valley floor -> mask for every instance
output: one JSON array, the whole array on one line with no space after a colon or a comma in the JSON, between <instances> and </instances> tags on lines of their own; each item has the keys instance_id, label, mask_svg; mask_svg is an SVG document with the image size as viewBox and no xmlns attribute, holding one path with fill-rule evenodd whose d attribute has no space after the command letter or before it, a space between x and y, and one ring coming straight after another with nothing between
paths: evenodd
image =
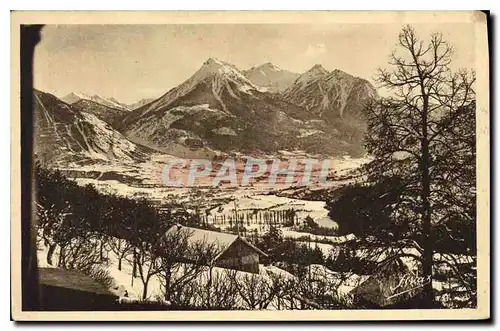
<instances>
[{"instance_id":1,"label":"valley floor","mask_svg":"<svg viewBox=\"0 0 500 331\"><path fill-rule=\"evenodd\" d=\"M289 238L313 248L319 247L325 257L337 255L342 244L356 239L354 235L341 236L327 235L318 235L300 231L296 226L304 223L308 217L322 228L337 230L338 224L328 216L324 201L311 201L294 197L294 191L301 192L318 190L320 186L302 187L289 186L284 189L288 192L285 196L276 191L276 188L260 182L248 187L234 187L227 185L216 187L203 186L191 187L165 187L162 178L163 165L173 156L165 155L155 155L149 161L139 164L121 164L93 165L61 168L64 173L73 174L73 179L81 185L92 184L104 193L121 195L134 198L145 198L154 202L159 206L181 206L189 212L199 214L204 224L210 224L226 232L235 232L235 220L240 218L243 229L239 229L244 236L261 236L273 226L279 227L284 238ZM118 258L113 252L109 252L108 259L103 266L113 278L115 291L123 297L125 290L129 298L141 299L143 290L143 285L139 278L132 277L131 256L125 257L122 266L122 270L118 270ZM336 293L329 293L347 301L352 300L353 290L368 279L370 275L349 274L329 269L322 265L312 264L307 267L314 279L327 278L336 284ZM344 158L332 163L331 174L347 176L367 160ZM439 293L438 298L444 304L452 299L447 293L447 289L457 289L457 284L434 279L433 287ZM153 276L148 286L148 300L161 300L163 294L160 278ZM296 277L275 265L261 265L259 269L259 277L269 280L272 274L280 273L285 277ZM43 245L38 249L39 266L52 267L46 263L47 248ZM472 263L472 256L453 256L452 259L463 259L463 263ZM282 303L273 301L266 309L280 309ZM206 282L208 273L204 272L198 278L198 282ZM415 261L405 261L410 271L415 268ZM224 275L224 268L215 268L213 273ZM355 256L367 256L367 251L358 250ZM238 272L238 277L245 277L246 272ZM438 260L446 258L438 254L434 256ZM379 259L387 252L383 252L373 259ZM455 296L452 300L461 300ZM244 306L240 298L239 305Z\"/></svg>"}]
</instances>

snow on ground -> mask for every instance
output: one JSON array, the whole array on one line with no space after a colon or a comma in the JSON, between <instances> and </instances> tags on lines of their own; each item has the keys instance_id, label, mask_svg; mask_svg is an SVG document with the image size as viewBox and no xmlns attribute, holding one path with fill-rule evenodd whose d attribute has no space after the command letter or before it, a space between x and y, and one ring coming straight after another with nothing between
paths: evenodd
<instances>
[{"instance_id":1,"label":"snow on ground","mask_svg":"<svg viewBox=\"0 0 500 331\"><path fill-rule=\"evenodd\" d=\"M144 286L140 277L132 277L133 270L132 263L132 257L130 253L122 259L122 269L118 271L118 257L114 252L110 251L105 254L107 261L100 266L107 271L114 281L110 289L118 295L122 297L126 295L130 300L142 300ZM232 272L238 282L243 282L254 277L270 284L273 275L277 275L282 277L282 279L295 279L295 276L284 270L276 266L270 265L265 266L261 264L259 267L259 274L255 274L216 267L212 271L212 279L218 279L224 283L229 283L228 272ZM335 283L337 288L335 293L331 294L340 297L346 297L353 288L359 283L365 279L365 276L359 276L351 273L347 278L341 273L334 272L321 265L311 265L311 269L312 280L327 278ZM160 277L155 275L148 281L147 300L163 300L164 296ZM53 265L49 265L46 261L48 247L40 243L37 252L39 267L56 267L59 256L59 249L56 249L53 255ZM209 274L208 267L197 276L196 280L202 287L206 284ZM267 309L273 310L280 306L276 297L269 305ZM237 306L246 306L238 294L237 301ZM178 277L182 275L182 266L177 272L179 273L173 277ZM147 270L147 264L143 267ZM299 305L298 299L295 305ZM194 304L200 304L198 301Z\"/></svg>"},{"instance_id":2,"label":"snow on ground","mask_svg":"<svg viewBox=\"0 0 500 331\"><path fill-rule=\"evenodd\" d=\"M360 285L370 277L369 275L360 275L353 273L347 273L337 272L333 271L322 265L318 264L312 264L310 267L311 278L316 279L327 279L331 281L335 284L336 290L335 294L341 297L348 298L349 293Z\"/></svg>"},{"instance_id":3,"label":"snow on ground","mask_svg":"<svg viewBox=\"0 0 500 331\"><path fill-rule=\"evenodd\" d=\"M143 284L140 277L132 278L132 258L131 253L122 260L122 269L118 271L118 256L110 250L107 254L107 262L101 265L113 279L114 283L110 289L118 295L123 297L126 292L129 299L142 299L143 291ZM371 275L360 275L353 273L336 272L322 265L311 264L308 271L313 283L318 280L328 280L333 286L330 290L332 295L349 301L352 297L352 292L355 288L368 279ZM436 291L440 302L452 304L463 293L463 300L467 300L467 289L455 281L449 281L433 280L433 287ZM267 266L259 265L260 270L258 275L240 271L234 271L237 281L241 282L250 277L257 277L262 281L271 282L271 275L279 275L286 279L295 279L293 275L282 269L271 265ZM59 257L58 247L53 254L53 265L48 264L46 260L48 247L39 242L37 249L38 267L55 268ZM163 300L163 292L161 284L161 279L157 276L153 276L148 284L148 300ZM357 250L356 255L360 257L373 256L378 262L389 256L388 250L380 251L380 254L371 254L366 250ZM228 275L229 269L214 267L212 275L213 279L218 278L224 283L230 280L224 280ZM327 244L301 242L319 248L326 254L339 247ZM450 257L462 263L472 263L472 257L464 255L454 255ZM208 267L195 279L203 287L208 278ZM404 256L403 261L412 271L416 269L415 260ZM269 304L268 309L275 309L279 306L276 299ZM434 256L436 260L442 260L446 258L437 252ZM416 254L416 250L408 248L403 252ZM242 299L238 296L237 305L244 306ZM451 295L446 292L451 289L460 293ZM182 275L182 268L180 268L179 273L176 277Z\"/></svg>"},{"instance_id":4,"label":"snow on ground","mask_svg":"<svg viewBox=\"0 0 500 331\"><path fill-rule=\"evenodd\" d=\"M303 221L308 216L312 218L319 226L330 228L338 228L338 224L329 218L327 209L325 209L325 202L321 201L309 201L276 196L277 195L259 195L261 194L251 195L248 194L240 196L233 196L234 201L228 202L210 210L209 218L209 222L216 218L235 216L235 205L239 214L254 213L261 211L270 211L268 212L287 210L294 210L299 221ZM257 223L258 219L255 217L250 221L254 223L254 226L249 226L250 229L258 228Z\"/></svg>"},{"instance_id":5,"label":"snow on ground","mask_svg":"<svg viewBox=\"0 0 500 331\"><path fill-rule=\"evenodd\" d=\"M127 292L127 297L132 300L141 300L143 295L144 286L140 276L132 277L133 269L132 262L132 255L129 254L123 258L121 270L118 270L118 256L110 250L106 255L108 262L101 265L102 268L108 271L110 276L114 279L114 283L110 289L118 295L123 297ZM260 265L259 275L241 271L235 271L228 269L216 267L212 269L212 279L218 278L225 283L230 281L223 278L228 276L227 272L234 272L237 281L241 282L250 277L257 277L261 280L271 282L271 275L279 275L285 279L296 277L286 271L275 266L268 266ZM159 275L154 275L149 281L147 287L147 301L163 300L164 294ZM59 257L59 248L56 249L53 255L53 265L48 264L46 259L48 247L40 243L37 249L37 258L39 267L48 268L56 268ZM203 285L206 284L208 277L208 266L204 271L197 276L196 281ZM272 301L267 309L275 309L277 303ZM178 271L178 275L173 278L182 276L182 266ZM237 301L240 306L245 305L239 297ZM147 270L147 264L143 267Z\"/></svg>"},{"instance_id":6,"label":"snow on ground","mask_svg":"<svg viewBox=\"0 0 500 331\"><path fill-rule=\"evenodd\" d=\"M299 132L300 134L296 137L301 138L308 137L308 136L316 134L324 134L324 132L320 130L314 129L300 129Z\"/></svg>"},{"instance_id":7,"label":"snow on ground","mask_svg":"<svg viewBox=\"0 0 500 331\"><path fill-rule=\"evenodd\" d=\"M103 121L93 114L82 112L85 122L92 124L92 127L95 132L92 136L92 140L91 142L82 129L81 133L83 138L88 147L88 150L91 158L110 160L133 161L132 154L136 152L137 146L122 135L118 133L110 127L110 125ZM79 126L74 126L78 129L79 129Z\"/></svg>"},{"instance_id":8,"label":"snow on ground","mask_svg":"<svg viewBox=\"0 0 500 331\"><path fill-rule=\"evenodd\" d=\"M348 242L356 239L355 234L350 234L342 236L329 236L317 235L309 233L295 231L288 228L282 228L282 232L284 237L293 238L302 238L306 237L310 238L310 241L328 241L334 244L340 244Z\"/></svg>"},{"instance_id":9,"label":"snow on ground","mask_svg":"<svg viewBox=\"0 0 500 331\"><path fill-rule=\"evenodd\" d=\"M326 216L325 217L317 218L312 220L319 226L324 228L337 229L338 231L338 223L332 220L330 217Z\"/></svg>"},{"instance_id":10,"label":"snow on ground","mask_svg":"<svg viewBox=\"0 0 500 331\"><path fill-rule=\"evenodd\" d=\"M165 154L153 154L140 163L121 163L111 162L78 166L73 167L68 165L63 169L71 172L70 176L80 185L93 185L103 193L115 194L132 198L144 198L162 204L171 202L185 204L189 209L194 207L205 216L208 211L208 222L222 228L230 226L227 221L229 217L234 219L235 209L234 200L239 213L250 214L250 224L246 222L245 227L250 230L267 231L267 227L257 223L257 219L260 213L288 210L294 210L296 215L295 221L302 221L309 216L321 227L336 229L339 225L328 217L328 211L325 207L325 202L319 201L309 201L267 194L276 188L271 186L265 181L255 183L251 186L241 186L233 187L224 184L220 187L201 186L193 187L176 187L166 186L164 182L164 173L165 165L172 160L178 160L176 156ZM330 166L330 171L352 169L366 162L367 159L338 158L333 160ZM280 151L279 159L300 158L313 157L302 151ZM189 172L189 167L179 169L181 178ZM289 237L308 235L287 231ZM263 159L275 159L277 155L262 155ZM223 216L226 220L225 224L220 224ZM340 239L332 239L332 243L338 243ZM238 161L238 167L242 167L242 161Z\"/></svg>"},{"instance_id":11,"label":"snow on ground","mask_svg":"<svg viewBox=\"0 0 500 331\"><path fill-rule=\"evenodd\" d=\"M126 260L122 262L122 271L118 270L117 265L117 257L114 255L110 255L110 263L106 268L115 280L117 286L125 288L128 292L130 297L139 299L142 298L143 288L143 284L139 278L132 278L132 265ZM268 266L260 265L260 270L259 275L241 271L234 271L236 280L241 282L248 277L257 277L265 281L270 282L269 274L277 274L281 275L285 278L295 277L286 271L274 266ZM148 283L148 300L152 300L163 299L164 293L161 284L161 279L154 275ZM228 277L227 273L233 270L218 267L214 267L212 271L212 279L218 278L225 282L229 282L229 279L223 280ZM207 282L209 271L208 266L203 272L198 275L195 281L203 285ZM180 268L177 278L182 275L182 268ZM239 305L244 305L240 298L238 298ZM271 304L269 308L273 309Z\"/></svg>"},{"instance_id":12,"label":"snow on ground","mask_svg":"<svg viewBox=\"0 0 500 331\"><path fill-rule=\"evenodd\" d=\"M88 178L77 178L75 181L80 185L84 186L85 185L91 184L97 187L102 192L109 194L115 194L131 198L140 197L144 197L153 200L157 200L164 201L169 199L170 197L175 196L177 202L187 201L189 200L187 194L190 189L182 188L154 187L146 189L125 184L117 180L110 180L102 181L98 179ZM183 193L184 193L184 198L179 198L177 197Z\"/></svg>"}]
</instances>

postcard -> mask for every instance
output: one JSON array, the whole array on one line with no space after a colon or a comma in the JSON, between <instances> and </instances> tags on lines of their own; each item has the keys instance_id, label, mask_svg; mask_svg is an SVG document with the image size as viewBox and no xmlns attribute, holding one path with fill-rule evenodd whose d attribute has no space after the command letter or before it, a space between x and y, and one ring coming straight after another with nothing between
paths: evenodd
<instances>
[{"instance_id":1,"label":"postcard","mask_svg":"<svg viewBox=\"0 0 500 331\"><path fill-rule=\"evenodd\" d=\"M12 55L12 165L11 272L12 318L17 321L60 320L205 321L482 320L490 318L490 186L488 13L476 11L395 11L337 12L333 11L81 12L20 11L11 13Z\"/></svg>"}]
</instances>

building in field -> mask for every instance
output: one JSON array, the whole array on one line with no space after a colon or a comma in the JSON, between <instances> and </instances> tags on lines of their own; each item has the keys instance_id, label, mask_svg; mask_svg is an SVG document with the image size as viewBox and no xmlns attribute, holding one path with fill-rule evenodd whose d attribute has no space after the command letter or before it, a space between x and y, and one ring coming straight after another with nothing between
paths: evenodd
<instances>
[{"instance_id":1,"label":"building in field","mask_svg":"<svg viewBox=\"0 0 500 331\"><path fill-rule=\"evenodd\" d=\"M217 254L214 257L215 266L225 268L255 273L259 273L259 263L261 258L267 258L267 254L262 251L242 237L238 235L195 228L179 225L175 225L167 231L166 235L174 236L179 235L184 236L187 240L188 245L192 247L216 247ZM191 260L187 256L185 260Z\"/></svg>"}]
</instances>

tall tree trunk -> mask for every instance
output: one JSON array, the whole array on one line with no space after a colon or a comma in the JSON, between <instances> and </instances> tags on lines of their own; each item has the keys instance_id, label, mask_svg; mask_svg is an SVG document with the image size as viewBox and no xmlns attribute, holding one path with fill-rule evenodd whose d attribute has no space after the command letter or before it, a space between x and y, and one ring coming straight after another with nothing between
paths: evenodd
<instances>
[{"instance_id":1,"label":"tall tree trunk","mask_svg":"<svg viewBox=\"0 0 500 331\"><path fill-rule=\"evenodd\" d=\"M121 271L122 269L122 263L123 255L120 255L119 259L118 260L118 270Z\"/></svg>"},{"instance_id":2,"label":"tall tree trunk","mask_svg":"<svg viewBox=\"0 0 500 331\"><path fill-rule=\"evenodd\" d=\"M148 285L150 277L149 275L147 276L145 281L143 281L143 288L142 299L145 300L147 299L148 291Z\"/></svg>"},{"instance_id":3,"label":"tall tree trunk","mask_svg":"<svg viewBox=\"0 0 500 331\"><path fill-rule=\"evenodd\" d=\"M171 276L171 272L170 268L167 267L165 273L165 278L164 276L165 282L165 291L164 296L166 301L170 301L171 295L170 284Z\"/></svg>"},{"instance_id":4,"label":"tall tree trunk","mask_svg":"<svg viewBox=\"0 0 500 331\"><path fill-rule=\"evenodd\" d=\"M212 284L213 270L213 266L209 266L209 271L207 285L206 283L207 292L206 307L209 308L211 307Z\"/></svg>"},{"instance_id":5,"label":"tall tree trunk","mask_svg":"<svg viewBox=\"0 0 500 331\"><path fill-rule=\"evenodd\" d=\"M133 253L133 268L132 275L134 278L137 277L137 254L136 249L134 246Z\"/></svg>"},{"instance_id":6,"label":"tall tree trunk","mask_svg":"<svg viewBox=\"0 0 500 331\"><path fill-rule=\"evenodd\" d=\"M60 248L60 256L58 264L58 267L63 267L64 269L66 262L66 257L65 248L66 247L62 246Z\"/></svg>"},{"instance_id":7,"label":"tall tree trunk","mask_svg":"<svg viewBox=\"0 0 500 331\"><path fill-rule=\"evenodd\" d=\"M424 286L422 300L422 308L432 308L434 300L432 284L433 249L433 244L431 222L430 188L430 176L429 172L430 164L430 160L428 134L428 97L424 95L424 103L422 115L422 138L421 142L422 154L421 168L422 182L422 187L421 196L423 209L422 214L423 246L423 276L429 280Z\"/></svg>"},{"instance_id":8,"label":"tall tree trunk","mask_svg":"<svg viewBox=\"0 0 500 331\"><path fill-rule=\"evenodd\" d=\"M100 242L100 252L99 250L100 257L100 261L101 263L104 259L103 252L104 254L103 244L103 240L101 237Z\"/></svg>"},{"instance_id":9,"label":"tall tree trunk","mask_svg":"<svg viewBox=\"0 0 500 331\"><path fill-rule=\"evenodd\" d=\"M47 259L46 257L47 262L49 265L53 265L53 262L52 257L53 259L53 254L57 246L57 244L52 244L48 246L50 247L49 248L47 254Z\"/></svg>"}]
</instances>

